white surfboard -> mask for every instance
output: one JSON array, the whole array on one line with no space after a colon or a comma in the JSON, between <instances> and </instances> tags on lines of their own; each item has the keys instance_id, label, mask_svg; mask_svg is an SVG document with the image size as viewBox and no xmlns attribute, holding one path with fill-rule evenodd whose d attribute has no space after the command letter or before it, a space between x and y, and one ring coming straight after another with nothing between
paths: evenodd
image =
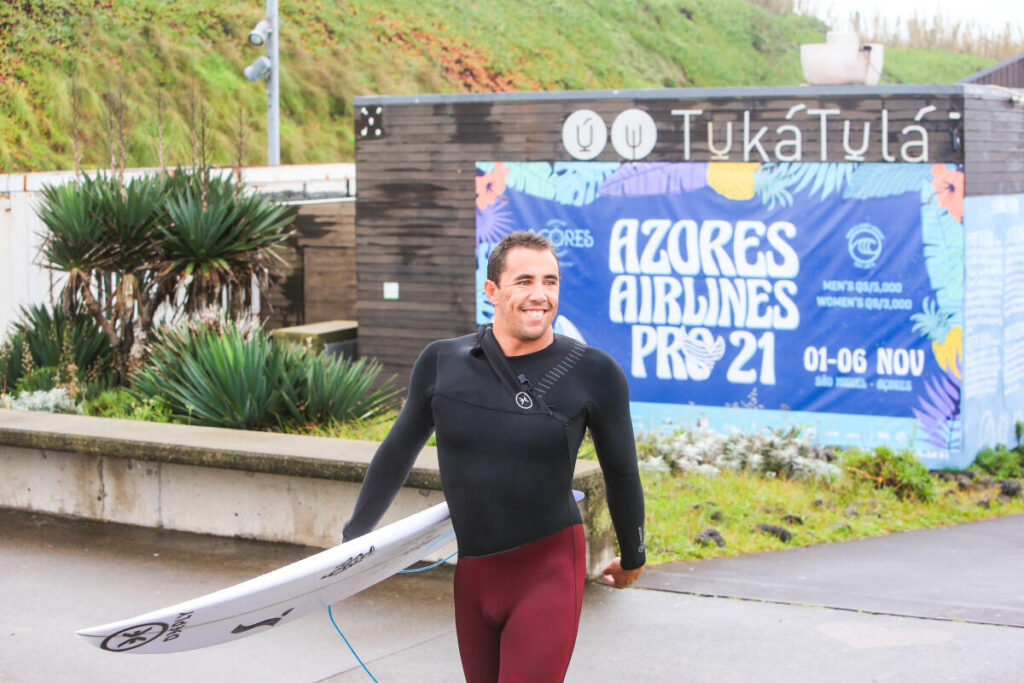
<instances>
[{"instance_id":1,"label":"white surfboard","mask_svg":"<svg viewBox=\"0 0 1024 683\"><path fill-rule=\"evenodd\" d=\"M81 630L76 634L92 645L111 652L137 654L154 654L191 650L234 640L269 630L355 594L379 582L454 540L447 503L441 503L360 537L248 581L201 597L125 620Z\"/></svg>"}]
</instances>

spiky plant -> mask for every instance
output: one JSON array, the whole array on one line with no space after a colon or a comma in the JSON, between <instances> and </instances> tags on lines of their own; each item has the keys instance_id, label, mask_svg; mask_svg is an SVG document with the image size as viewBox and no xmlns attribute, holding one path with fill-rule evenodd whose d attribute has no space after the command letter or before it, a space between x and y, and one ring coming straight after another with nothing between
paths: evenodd
<instances>
[{"instance_id":1,"label":"spiky plant","mask_svg":"<svg viewBox=\"0 0 1024 683\"><path fill-rule=\"evenodd\" d=\"M218 178L205 178L198 182L182 183L167 201L168 223L161 227L162 240L159 273L166 292L184 291L185 312L189 314L220 303L222 298L227 298L230 315L240 315L251 306L252 286L254 279L265 290L269 273L282 262L276 251L290 235L285 229L292 219L286 207L273 204L264 195L239 193L232 182Z\"/></svg>"},{"instance_id":2,"label":"spiky plant","mask_svg":"<svg viewBox=\"0 0 1024 683\"><path fill-rule=\"evenodd\" d=\"M100 391L113 383L116 375L112 348L92 317L82 312L66 313L59 308L52 310L45 306L34 305L22 308L8 339L0 348L0 391L12 391L18 387L27 390L50 389L59 384L70 390L80 387L90 394Z\"/></svg>"},{"instance_id":3,"label":"spiky plant","mask_svg":"<svg viewBox=\"0 0 1024 683\"><path fill-rule=\"evenodd\" d=\"M272 341L261 327L230 322L213 325L189 323L158 331L148 365L132 374L133 390L139 398L162 398L177 418L194 424L245 429L272 429L284 425L298 426L369 418L388 408L394 393L388 387L374 388L380 371L378 362L362 360L354 362L327 358L321 353Z\"/></svg>"}]
</instances>

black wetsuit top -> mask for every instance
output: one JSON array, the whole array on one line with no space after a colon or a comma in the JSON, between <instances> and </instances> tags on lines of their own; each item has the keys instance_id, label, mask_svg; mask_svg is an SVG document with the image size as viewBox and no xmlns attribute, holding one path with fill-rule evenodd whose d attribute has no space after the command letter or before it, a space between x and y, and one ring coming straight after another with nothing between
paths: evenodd
<instances>
[{"instance_id":1,"label":"black wetsuit top","mask_svg":"<svg viewBox=\"0 0 1024 683\"><path fill-rule=\"evenodd\" d=\"M553 343L539 352L505 358L489 330L459 338L434 342L423 351L413 367L407 399L393 427L370 464L352 516L344 530L345 541L367 533L377 524L405 481L421 448L435 429L441 479L462 557L479 557L509 550L558 532L582 520L570 490L577 452L586 429L590 429L606 484L609 510L620 544L623 568L632 569L645 564L643 541L644 506L629 410L627 381L620 367L604 352L557 334ZM506 373L495 367L495 352L512 367ZM520 373L529 383L525 388L516 381Z\"/></svg>"}]
</instances>

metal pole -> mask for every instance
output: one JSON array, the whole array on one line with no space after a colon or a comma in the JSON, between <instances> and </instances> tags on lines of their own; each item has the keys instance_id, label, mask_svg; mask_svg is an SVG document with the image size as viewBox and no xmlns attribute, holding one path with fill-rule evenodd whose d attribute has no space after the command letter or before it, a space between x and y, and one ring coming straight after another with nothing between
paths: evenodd
<instances>
[{"instance_id":1,"label":"metal pole","mask_svg":"<svg viewBox=\"0 0 1024 683\"><path fill-rule=\"evenodd\" d=\"M267 18L270 24L269 38L267 42L267 54L271 64L270 73L267 85L268 93L268 165L280 165L280 143L279 124L280 120L279 97L279 67L278 44L279 28L278 5L277 0L267 0Z\"/></svg>"}]
</instances>

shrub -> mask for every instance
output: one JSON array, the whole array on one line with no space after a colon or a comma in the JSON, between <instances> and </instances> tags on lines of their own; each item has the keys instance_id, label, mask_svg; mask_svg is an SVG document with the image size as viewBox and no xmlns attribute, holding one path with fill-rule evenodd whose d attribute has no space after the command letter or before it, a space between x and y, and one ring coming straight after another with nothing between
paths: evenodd
<instances>
[{"instance_id":1,"label":"shrub","mask_svg":"<svg viewBox=\"0 0 1024 683\"><path fill-rule=\"evenodd\" d=\"M46 391L21 392L15 397L5 394L0 394L0 408L30 411L38 411L54 413L65 413L74 414L82 411L69 396L64 388L56 388Z\"/></svg>"},{"instance_id":2,"label":"shrub","mask_svg":"<svg viewBox=\"0 0 1024 683\"><path fill-rule=\"evenodd\" d=\"M9 337L0 347L0 391L42 391L60 387L65 388L70 398L76 398L81 394L89 396L97 394L114 382L113 352L104 335L92 317L83 313L66 313L59 308L52 310L45 306L34 305L22 308Z\"/></svg>"},{"instance_id":3,"label":"shrub","mask_svg":"<svg viewBox=\"0 0 1024 683\"><path fill-rule=\"evenodd\" d=\"M370 418L388 407L395 393L386 386L374 389L381 367L376 361L332 359L308 349L273 342L258 325L228 322L211 325L191 322L180 326L162 329L157 335L147 367L137 370L131 377L135 394L140 398L162 397L173 415L190 423L244 429L268 429L291 425Z\"/></svg>"},{"instance_id":4,"label":"shrub","mask_svg":"<svg viewBox=\"0 0 1024 683\"><path fill-rule=\"evenodd\" d=\"M984 474L1001 478L1018 478L1024 475L1024 452L1019 449L1011 450L1000 444L993 448L984 448L978 454L969 469Z\"/></svg>"},{"instance_id":5,"label":"shrub","mask_svg":"<svg viewBox=\"0 0 1024 683\"><path fill-rule=\"evenodd\" d=\"M1024 476L1024 423L1018 421L1015 425L1016 448L1010 449L1000 443L994 448L985 448L980 451L969 468L976 472L1000 478L1019 478Z\"/></svg>"},{"instance_id":6,"label":"shrub","mask_svg":"<svg viewBox=\"0 0 1024 683\"><path fill-rule=\"evenodd\" d=\"M724 469L735 471L749 471L763 475L790 478L831 477L839 473L839 468L831 462L835 458L831 450L812 443L812 432L801 433L795 430L775 432L767 429L749 433L733 428L721 433L703 426L690 430L682 430L666 435L642 435L636 440L640 460L655 464L665 463L672 471L694 472L713 475Z\"/></svg>"},{"instance_id":7,"label":"shrub","mask_svg":"<svg viewBox=\"0 0 1024 683\"><path fill-rule=\"evenodd\" d=\"M902 450L895 452L885 446L880 446L871 451L863 451L856 449L849 450L842 461L845 469L856 477L869 479L877 489L890 488L902 500L913 498L926 503L934 498L935 484L927 469L917 459L911 450Z\"/></svg>"},{"instance_id":8,"label":"shrub","mask_svg":"<svg viewBox=\"0 0 1024 683\"><path fill-rule=\"evenodd\" d=\"M171 422L171 412L165 401L160 397L141 399L135 396L122 386L99 393L95 398L82 402L82 410L86 415L113 418L130 419L154 422Z\"/></svg>"}]
</instances>

